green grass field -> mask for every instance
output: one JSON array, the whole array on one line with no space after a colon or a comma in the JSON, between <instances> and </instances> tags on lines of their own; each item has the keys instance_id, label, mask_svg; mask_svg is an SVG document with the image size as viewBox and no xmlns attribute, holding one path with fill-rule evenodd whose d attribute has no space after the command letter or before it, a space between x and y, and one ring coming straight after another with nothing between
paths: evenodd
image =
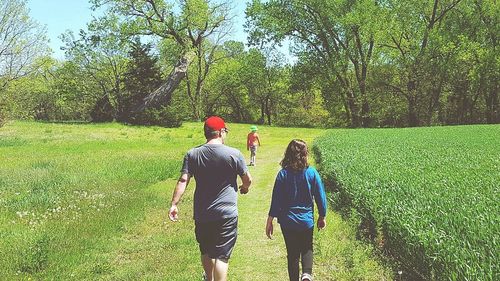
<instances>
[{"instance_id":1,"label":"green grass field","mask_svg":"<svg viewBox=\"0 0 500 281\"><path fill-rule=\"evenodd\" d=\"M116 124L59 124L24 122L14 122L0 128L0 256L0 280L200 280L201 271L192 217L193 181L180 204L180 222L172 223L166 218L171 196L183 156L188 149L204 142L201 123L185 123L181 128L133 127ZM250 167L255 182L249 194L239 198L240 217L238 241L230 264L229 280L286 280L286 256L283 239L278 230L273 241L266 239L264 230L274 178L279 168L278 164L289 141L299 136L310 143L325 131L312 129L280 128L261 126L259 132L264 143L257 155L257 167ZM393 280L393 273L374 256L372 247L354 239L357 231L333 212L329 212L327 230L315 234L315 273L318 280ZM244 151L248 125L229 124L231 129L227 143Z\"/></svg>"},{"instance_id":2,"label":"green grass field","mask_svg":"<svg viewBox=\"0 0 500 281\"><path fill-rule=\"evenodd\" d=\"M499 262L500 258L500 125L495 125L465 126L395 129L336 130L316 140L316 151L321 159L321 174L339 191L334 197L336 202L348 212L350 207L356 208L364 225L371 226L378 237L374 237L377 243L383 245L384 249L399 259L407 269L414 271L418 274L410 278L442 280L500 280Z\"/></svg>"}]
</instances>

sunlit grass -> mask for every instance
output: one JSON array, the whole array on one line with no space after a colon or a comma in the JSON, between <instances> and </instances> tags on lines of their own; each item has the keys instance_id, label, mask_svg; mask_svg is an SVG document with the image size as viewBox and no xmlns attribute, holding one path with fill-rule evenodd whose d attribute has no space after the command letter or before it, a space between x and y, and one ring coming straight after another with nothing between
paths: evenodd
<instances>
[{"instance_id":1,"label":"sunlit grass","mask_svg":"<svg viewBox=\"0 0 500 281\"><path fill-rule=\"evenodd\" d=\"M198 246L195 240L192 216L192 204L195 181L190 184L180 205L180 222L170 223L167 214L174 185L178 176L183 156L191 148L204 142L201 123L185 123L181 128L135 127L116 124L62 124L13 122L0 129L0 255L0 280L24 279L51 280L199 280L201 275ZM230 280L286 280L286 253L282 236L277 229L275 240L267 240L264 229L274 178L279 168L278 164L289 141L293 138L301 138L312 144L313 139L321 134L323 130L258 126L263 145L257 155L257 166L250 169L255 180L251 192L239 199L240 215L238 240L231 260L229 276ZM392 275L373 258L370 247L354 240L352 228L335 214L329 213L327 230L317 235L315 269L319 280L383 280ZM249 124L229 124L230 130L226 143L241 150L248 160L249 155L245 146Z\"/></svg>"},{"instance_id":2,"label":"sunlit grass","mask_svg":"<svg viewBox=\"0 0 500 281\"><path fill-rule=\"evenodd\" d=\"M0 277L8 278L27 276L49 277L52 273L65 278L90 276L94 274L104 274L111 269L108 261L103 264L100 260L108 260L99 255L108 247L111 238L137 219L150 204L146 190L149 185L176 177L180 166L180 161L187 148L200 142L201 134L198 129L197 139L186 136L191 129L188 124L183 130L131 127L116 124L96 125L76 125L44 124L17 122L4 127L0 132L0 152L1 158L0 173L1 183L0 220L1 238L0 247L3 256Z\"/></svg>"}]
</instances>

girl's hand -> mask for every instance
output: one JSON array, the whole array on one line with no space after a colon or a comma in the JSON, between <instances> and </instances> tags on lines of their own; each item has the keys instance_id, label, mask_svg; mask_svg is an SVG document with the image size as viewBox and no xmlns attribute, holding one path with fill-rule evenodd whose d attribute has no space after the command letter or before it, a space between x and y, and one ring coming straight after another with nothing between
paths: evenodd
<instances>
[{"instance_id":1,"label":"girl's hand","mask_svg":"<svg viewBox=\"0 0 500 281\"><path fill-rule=\"evenodd\" d=\"M269 216L267 220L266 227L266 234L269 239L274 239L272 238L273 232L273 217Z\"/></svg>"},{"instance_id":2,"label":"girl's hand","mask_svg":"<svg viewBox=\"0 0 500 281\"><path fill-rule=\"evenodd\" d=\"M326 227L326 222L325 217L319 217L317 221L317 224L318 230L321 230Z\"/></svg>"}]
</instances>

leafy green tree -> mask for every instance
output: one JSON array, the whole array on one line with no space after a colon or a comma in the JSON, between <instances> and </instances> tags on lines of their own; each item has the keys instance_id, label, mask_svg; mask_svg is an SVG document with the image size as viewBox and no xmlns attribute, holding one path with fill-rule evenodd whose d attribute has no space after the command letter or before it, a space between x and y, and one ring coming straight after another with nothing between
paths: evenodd
<instances>
[{"instance_id":1,"label":"leafy green tree","mask_svg":"<svg viewBox=\"0 0 500 281\"><path fill-rule=\"evenodd\" d=\"M169 100L172 93L185 77L189 66L195 57L197 58L198 75L194 97L199 97L202 89L202 80L207 70L206 63L201 62L202 58L210 57L209 52L205 52L207 46L205 42L209 37L221 35L228 30L224 28L229 19L229 6L224 3L201 0L185 0L177 1L178 5L161 0L91 0L95 8L107 6L107 16L115 16L121 19L120 25L122 33L127 36L144 35L149 35L162 39L173 40L180 50L177 63L166 79L165 83L147 97L142 104L134 110L141 111L153 104L161 104ZM211 41L217 43L217 38ZM200 118L195 112L195 118Z\"/></svg>"},{"instance_id":2,"label":"leafy green tree","mask_svg":"<svg viewBox=\"0 0 500 281\"><path fill-rule=\"evenodd\" d=\"M37 58L47 55L49 50L47 45L46 30L29 16L29 10L26 5L26 0L0 0L0 9L1 13L0 20L0 126L4 123L7 113L7 104L10 102L6 100L5 91L11 81L25 77L38 70L39 64L46 61Z\"/></svg>"},{"instance_id":3,"label":"leafy green tree","mask_svg":"<svg viewBox=\"0 0 500 281\"><path fill-rule=\"evenodd\" d=\"M268 51L267 56L260 50L252 48L244 58L244 69L242 81L247 89L250 102L258 106L260 114L258 121L260 123L266 123L271 125L276 114L276 110L282 99L285 89L288 88L288 84L284 84L288 76L286 69L284 68L282 59L277 53L270 49Z\"/></svg>"},{"instance_id":4,"label":"leafy green tree","mask_svg":"<svg viewBox=\"0 0 500 281\"><path fill-rule=\"evenodd\" d=\"M500 13L500 8L495 1L487 0L468 0L458 7L456 12L451 14L447 24L449 31L445 35L446 45L452 54L450 65L447 72L449 76L450 86L454 91L448 95L450 102L448 106L449 114L447 114L449 123L478 123L482 122L493 123L500 123L500 112L498 96L500 75L500 53L498 49L498 35L500 31L498 20Z\"/></svg>"},{"instance_id":5,"label":"leafy green tree","mask_svg":"<svg viewBox=\"0 0 500 281\"><path fill-rule=\"evenodd\" d=\"M38 64L40 62L37 58L48 54L48 48L45 28L29 17L29 10L26 5L26 0L0 0L0 10L3 14L0 18L0 90L5 88L10 81L26 76L37 70Z\"/></svg>"},{"instance_id":6,"label":"leafy green tree","mask_svg":"<svg viewBox=\"0 0 500 281\"><path fill-rule=\"evenodd\" d=\"M243 79L245 71L244 64L244 59L246 55L243 42L229 41L224 43L223 47L216 55L220 58L218 62L214 64L209 74L206 79L206 84L203 90L203 96L204 112L206 116L217 114L223 116L227 119L237 122L249 122L254 120L252 109L244 83Z\"/></svg>"},{"instance_id":7,"label":"leafy green tree","mask_svg":"<svg viewBox=\"0 0 500 281\"><path fill-rule=\"evenodd\" d=\"M322 97L321 90L321 80L315 73L316 69L309 64L305 64L303 59L300 59L290 70L290 75L288 89L285 91L284 96L278 110L277 119L277 123L282 126L309 127L326 127L332 124L330 118L329 111L325 109L325 103Z\"/></svg>"},{"instance_id":8,"label":"leafy green tree","mask_svg":"<svg viewBox=\"0 0 500 281\"><path fill-rule=\"evenodd\" d=\"M347 1L343 0L331 1L309 1L299 0L277 1L265 1L255 0L247 7L247 28L250 34L251 44L258 44L272 42L280 42L286 38L292 39L295 44L296 53L310 53L308 62L316 65L318 72L326 69L328 77L325 82L337 84L331 88L337 88L349 122L353 127L364 126L369 126L369 105L367 89L367 80L369 67L372 61L375 44L376 32L378 28L374 16L382 16L379 5L374 1Z\"/></svg>"},{"instance_id":9,"label":"leafy green tree","mask_svg":"<svg viewBox=\"0 0 500 281\"><path fill-rule=\"evenodd\" d=\"M117 102L118 111L117 120L126 123L148 125L159 125L171 127L180 125L179 121L175 114L167 106L153 107L141 112L134 112L133 108L139 104L147 95L160 86L162 82L161 71L158 65L158 57L150 55L151 49L151 45L147 44L143 45L138 39L133 44L130 53L129 51L130 60L127 66L127 69L123 76L124 89L118 97Z\"/></svg>"},{"instance_id":10,"label":"leafy green tree","mask_svg":"<svg viewBox=\"0 0 500 281\"><path fill-rule=\"evenodd\" d=\"M92 120L96 122L111 121L115 119L117 114L117 104L116 100L123 88L123 76L127 62L127 53L129 49L129 42L127 38L123 38L115 33L117 26L117 18L110 17L103 20L93 20L87 25L88 31L80 30L78 39L74 35L70 30L61 36L66 45L64 48L66 53L66 58L79 66L83 70L86 78L82 83L90 83L95 85L94 93L96 102L94 108L90 113ZM113 25L114 29L106 28Z\"/></svg>"},{"instance_id":11,"label":"leafy green tree","mask_svg":"<svg viewBox=\"0 0 500 281\"><path fill-rule=\"evenodd\" d=\"M37 72L32 73L28 76L17 79L11 82L5 92L8 115L15 119L41 120L48 121L88 121L90 112L95 104L95 99L91 91L92 90L91 83L81 83L82 72L77 65L70 61L59 62L50 57L45 57L43 62L39 63L44 66L39 68Z\"/></svg>"},{"instance_id":12,"label":"leafy green tree","mask_svg":"<svg viewBox=\"0 0 500 281\"><path fill-rule=\"evenodd\" d=\"M56 106L50 120L56 120L63 121L67 120L76 121L91 121L90 114L95 106L96 96L94 92L96 88L92 80L86 78L85 70L80 68L80 66L73 61L62 61L57 63L47 72L45 81L50 84L50 93L56 101Z\"/></svg>"},{"instance_id":13,"label":"leafy green tree","mask_svg":"<svg viewBox=\"0 0 500 281\"><path fill-rule=\"evenodd\" d=\"M426 89L427 79L433 76L426 72L426 67L430 65L432 55L439 46L436 42L443 27L441 24L449 13L455 9L462 0L449 0L415 1L406 0L396 1L382 1L390 16L386 39L383 44L386 49L386 59L397 66L398 71L386 85L405 97L407 102L408 120L408 126L417 126L421 124L422 117L425 113L425 101L428 97Z\"/></svg>"}]
</instances>

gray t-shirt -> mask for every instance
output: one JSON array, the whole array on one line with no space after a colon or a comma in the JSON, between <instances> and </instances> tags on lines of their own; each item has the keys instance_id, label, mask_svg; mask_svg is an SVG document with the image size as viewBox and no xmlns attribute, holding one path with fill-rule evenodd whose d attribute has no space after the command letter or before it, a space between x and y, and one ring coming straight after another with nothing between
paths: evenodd
<instances>
[{"instance_id":1,"label":"gray t-shirt","mask_svg":"<svg viewBox=\"0 0 500 281\"><path fill-rule=\"evenodd\" d=\"M194 219L199 222L206 222L229 218L238 216L237 205L237 194L238 190L237 181L237 176L243 176L248 170L242 153L237 149L221 144L204 144L188 151L185 156L181 173L187 173L195 177L196 185L194 196Z\"/></svg>"}]
</instances>

